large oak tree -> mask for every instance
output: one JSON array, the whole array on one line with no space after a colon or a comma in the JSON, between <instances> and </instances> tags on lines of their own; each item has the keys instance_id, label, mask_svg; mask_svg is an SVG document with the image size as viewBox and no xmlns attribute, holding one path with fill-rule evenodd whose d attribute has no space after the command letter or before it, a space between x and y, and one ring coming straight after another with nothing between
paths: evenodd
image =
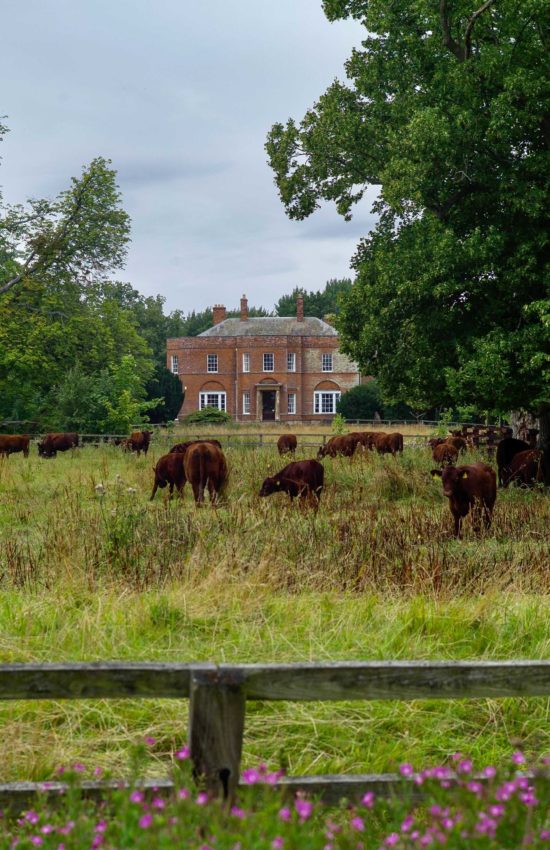
<instances>
[{"instance_id":1,"label":"large oak tree","mask_svg":"<svg viewBox=\"0 0 550 850\"><path fill-rule=\"evenodd\" d=\"M376 374L385 396L407 399L413 406L464 404L501 412L522 408L541 416L544 443L550 442L550 302L547 271L548 241L550 112L549 107L550 5L544 0L404 0L324 0L324 11L330 20L353 17L365 26L365 39L346 64L347 83L335 81L300 122L273 125L266 147L280 195L289 216L302 220L327 200L335 202L338 212L348 218L370 185L379 186L377 227L360 242L353 263L357 276L338 319L344 349L359 362L363 372Z\"/></svg>"}]
</instances>

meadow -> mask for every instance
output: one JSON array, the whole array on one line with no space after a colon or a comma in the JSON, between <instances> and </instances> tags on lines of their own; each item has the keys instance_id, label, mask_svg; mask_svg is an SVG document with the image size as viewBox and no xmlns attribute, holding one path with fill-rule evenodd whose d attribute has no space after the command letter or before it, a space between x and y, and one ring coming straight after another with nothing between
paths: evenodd
<instances>
[{"instance_id":1,"label":"meadow","mask_svg":"<svg viewBox=\"0 0 550 850\"><path fill-rule=\"evenodd\" d=\"M3 662L82 660L261 661L383 659L549 658L550 653L549 580L550 546L550 501L546 492L499 491L492 529L478 538L466 521L463 542L451 538L451 516L439 482L431 480L431 455L425 446L406 446L403 458L379 457L325 459L325 488L318 513L292 506L283 494L261 500L257 495L264 477L284 466L273 446L251 447L234 445L241 431L230 429L232 444L227 450L231 479L221 506L196 509L188 486L182 499L168 500L161 490L150 503L154 463L168 445L157 434L147 457L130 455L113 446L89 447L48 460L15 456L0 464L0 657ZM244 763L249 766L262 760L293 773L387 771L404 761L420 764L439 763L455 751L469 752L480 764L501 761L518 745L528 754L550 754L550 702L543 699L346 703L250 704L247 714ZM155 737L147 770L163 775L171 753L185 742L187 704L174 701L118 701L0 703L3 746L2 780L49 778L58 765L78 761L124 773L132 744L146 736ZM315 456L313 447L299 450L298 457Z\"/></svg>"}]
</instances>

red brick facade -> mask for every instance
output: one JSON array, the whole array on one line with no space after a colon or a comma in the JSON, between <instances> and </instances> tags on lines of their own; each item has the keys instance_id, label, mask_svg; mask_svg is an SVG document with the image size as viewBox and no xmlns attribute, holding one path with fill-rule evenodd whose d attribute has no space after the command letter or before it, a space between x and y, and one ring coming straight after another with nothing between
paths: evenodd
<instances>
[{"instance_id":1,"label":"red brick facade","mask_svg":"<svg viewBox=\"0 0 550 850\"><path fill-rule=\"evenodd\" d=\"M333 328L317 319L300 318L300 304L297 318L249 318L244 296L241 303L241 319L225 319L225 309L218 304L214 309L216 325L198 337L171 338L167 340L167 366L180 377L186 396L179 417L183 416L208 404L224 409L237 421L271 420L291 422L330 419L334 414L338 394L358 384L360 379L356 365L339 352L337 335ZM286 333L273 333L279 328Z\"/></svg>"}]
</instances>

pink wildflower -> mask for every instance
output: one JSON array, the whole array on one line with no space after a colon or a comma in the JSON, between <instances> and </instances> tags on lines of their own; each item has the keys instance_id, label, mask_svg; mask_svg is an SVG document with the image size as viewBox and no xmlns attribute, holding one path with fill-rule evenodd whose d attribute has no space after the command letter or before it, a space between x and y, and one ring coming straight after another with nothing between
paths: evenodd
<instances>
[{"instance_id":1,"label":"pink wildflower","mask_svg":"<svg viewBox=\"0 0 550 850\"><path fill-rule=\"evenodd\" d=\"M400 838L399 834L394 832L387 836L385 840L384 839L384 844L389 847L395 846L395 845L399 843Z\"/></svg>"},{"instance_id":2,"label":"pink wildflower","mask_svg":"<svg viewBox=\"0 0 550 850\"><path fill-rule=\"evenodd\" d=\"M103 833L106 831L107 827L107 821L103 820L98 822L94 830L97 833Z\"/></svg>"},{"instance_id":3,"label":"pink wildflower","mask_svg":"<svg viewBox=\"0 0 550 850\"><path fill-rule=\"evenodd\" d=\"M161 798L155 797L152 801L151 806L152 804L152 807L158 810L163 810L165 807L165 801Z\"/></svg>"},{"instance_id":4,"label":"pink wildflower","mask_svg":"<svg viewBox=\"0 0 550 850\"><path fill-rule=\"evenodd\" d=\"M81 773L85 772L86 768L84 764L80 763L75 763L72 768L75 772Z\"/></svg>"},{"instance_id":5,"label":"pink wildflower","mask_svg":"<svg viewBox=\"0 0 550 850\"><path fill-rule=\"evenodd\" d=\"M402 776L409 777L413 775L414 771L413 766L409 763L403 763L399 765L399 771Z\"/></svg>"},{"instance_id":6,"label":"pink wildflower","mask_svg":"<svg viewBox=\"0 0 550 850\"><path fill-rule=\"evenodd\" d=\"M189 758L190 752L190 750L188 746L184 746L179 750L175 752L175 758L181 761L186 759Z\"/></svg>"},{"instance_id":7,"label":"pink wildflower","mask_svg":"<svg viewBox=\"0 0 550 850\"><path fill-rule=\"evenodd\" d=\"M245 784L252 785L256 784L260 782L260 776L259 772L254 768L243 770L241 776L242 780Z\"/></svg>"},{"instance_id":8,"label":"pink wildflower","mask_svg":"<svg viewBox=\"0 0 550 850\"><path fill-rule=\"evenodd\" d=\"M205 792L199 792L196 799L196 804L201 806L205 805L208 801L208 794Z\"/></svg>"},{"instance_id":9,"label":"pink wildflower","mask_svg":"<svg viewBox=\"0 0 550 850\"><path fill-rule=\"evenodd\" d=\"M410 815L405 818L401 825L401 831L404 832L408 832L411 828L414 822L414 818Z\"/></svg>"},{"instance_id":10,"label":"pink wildflower","mask_svg":"<svg viewBox=\"0 0 550 850\"><path fill-rule=\"evenodd\" d=\"M367 791L363 796L361 800L362 805L363 805L367 808L371 809L374 805L375 799L375 794L371 791Z\"/></svg>"},{"instance_id":11,"label":"pink wildflower","mask_svg":"<svg viewBox=\"0 0 550 850\"><path fill-rule=\"evenodd\" d=\"M103 774L103 770L101 767L97 766L96 766L93 771L93 775L97 777L101 776Z\"/></svg>"},{"instance_id":12,"label":"pink wildflower","mask_svg":"<svg viewBox=\"0 0 550 850\"><path fill-rule=\"evenodd\" d=\"M25 811L24 820L34 825L39 821L40 817L38 813L32 810L30 810L26 812Z\"/></svg>"},{"instance_id":13,"label":"pink wildflower","mask_svg":"<svg viewBox=\"0 0 550 850\"><path fill-rule=\"evenodd\" d=\"M517 765L519 765L524 764L526 760L524 755L520 750L516 751L512 754L512 762Z\"/></svg>"},{"instance_id":14,"label":"pink wildflower","mask_svg":"<svg viewBox=\"0 0 550 850\"><path fill-rule=\"evenodd\" d=\"M142 792L138 790L133 790L129 796L129 800L134 803L138 803L139 804L143 802L144 798L144 796Z\"/></svg>"},{"instance_id":15,"label":"pink wildflower","mask_svg":"<svg viewBox=\"0 0 550 850\"><path fill-rule=\"evenodd\" d=\"M473 765L471 759L463 759L458 763L457 768L457 772L466 774L471 773Z\"/></svg>"},{"instance_id":16,"label":"pink wildflower","mask_svg":"<svg viewBox=\"0 0 550 850\"><path fill-rule=\"evenodd\" d=\"M153 817L151 813L146 813L139 820L138 824L141 829L146 829L151 826L153 821Z\"/></svg>"},{"instance_id":17,"label":"pink wildflower","mask_svg":"<svg viewBox=\"0 0 550 850\"><path fill-rule=\"evenodd\" d=\"M40 830L42 834L48 834L54 831L54 827L50 824L46 824L40 828L42 829Z\"/></svg>"},{"instance_id":18,"label":"pink wildflower","mask_svg":"<svg viewBox=\"0 0 550 850\"><path fill-rule=\"evenodd\" d=\"M233 806L230 811L231 814L235 817L239 819L245 819L246 815L244 810L243 809L236 806Z\"/></svg>"},{"instance_id":19,"label":"pink wildflower","mask_svg":"<svg viewBox=\"0 0 550 850\"><path fill-rule=\"evenodd\" d=\"M297 799L295 802L295 809L299 817L302 822L308 820L312 813L313 809L313 804L309 801L301 799Z\"/></svg>"},{"instance_id":20,"label":"pink wildflower","mask_svg":"<svg viewBox=\"0 0 550 850\"><path fill-rule=\"evenodd\" d=\"M190 793L188 789L184 788L180 788L177 795L179 799L189 799L190 795Z\"/></svg>"},{"instance_id":21,"label":"pink wildflower","mask_svg":"<svg viewBox=\"0 0 550 850\"><path fill-rule=\"evenodd\" d=\"M493 778L496 774L496 769L494 766L490 765L485 767L482 771L482 775L486 778Z\"/></svg>"},{"instance_id":22,"label":"pink wildflower","mask_svg":"<svg viewBox=\"0 0 550 850\"><path fill-rule=\"evenodd\" d=\"M355 830L360 832L364 831L365 826L364 822L361 817L355 816L357 817L352 818L350 822L350 826Z\"/></svg>"},{"instance_id":23,"label":"pink wildflower","mask_svg":"<svg viewBox=\"0 0 550 850\"><path fill-rule=\"evenodd\" d=\"M146 736L144 740L145 740L146 745L150 746L154 746L156 744L156 740L155 738L150 736Z\"/></svg>"},{"instance_id":24,"label":"pink wildflower","mask_svg":"<svg viewBox=\"0 0 550 850\"><path fill-rule=\"evenodd\" d=\"M44 843L44 839L40 836L36 835L30 836L30 840L32 844L38 846L43 844Z\"/></svg>"},{"instance_id":25,"label":"pink wildflower","mask_svg":"<svg viewBox=\"0 0 550 850\"><path fill-rule=\"evenodd\" d=\"M289 808L288 807L284 807L279 810L279 811L278 815L281 820L285 822L289 822L291 819L291 813Z\"/></svg>"},{"instance_id":26,"label":"pink wildflower","mask_svg":"<svg viewBox=\"0 0 550 850\"><path fill-rule=\"evenodd\" d=\"M275 850L282 850L282 849L284 845L284 840L281 836L276 836L271 843L271 847Z\"/></svg>"}]
</instances>

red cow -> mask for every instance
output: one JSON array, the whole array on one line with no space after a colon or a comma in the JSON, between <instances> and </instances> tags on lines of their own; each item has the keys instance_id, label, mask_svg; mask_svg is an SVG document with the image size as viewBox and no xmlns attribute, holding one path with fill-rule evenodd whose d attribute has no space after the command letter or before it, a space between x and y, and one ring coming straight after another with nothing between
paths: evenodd
<instances>
[{"instance_id":1,"label":"red cow","mask_svg":"<svg viewBox=\"0 0 550 850\"><path fill-rule=\"evenodd\" d=\"M306 461L293 462L284 467L281 471L274 476L265 478L259 493L260 497L266 497L274 493L283 492L288 494L291 502L297 497L302 500L307 499L317 504L320 500L324 479L324 466L316 460L304 460Z\"/></svg>"},{"instance_id":2,"label":"red cow","mask_svg":"<svg viewBox=\"0 0 550 850\"><path fill-rule=\"evenodd\" d=\"M295 435L291 434L285 434L280 436L277 442L277 447L279 455L283 455L289 453L294 456L297 446L297 439Z\"/></svg>"},{"instance_id":3,"label":"red cow","mask_svg":"<svg viewBox=\"0 0 550 850\"><path fill-rule=\"evenodd\" d=\"M352 435L333 436L325 445L320 447L317 456L318 460L326 456L335 457L339 455L350 457L354 454L357 444Z\"/></svg>"},{"instance_id":4,"label":"red cow","mask_svg":"<svg viewBox=\"0 0 550 850\"><path fill-rule=\"evenodd\" d=\"M192 440L176 444L170 449L169 453L185 453L190 446L200 442L208 443L215 446L220 449L222 448L221 444L217 439L201 440Z\"/></svg>"},{"instance_id":5,"label":"red cow","mask_svg":"<svg viewBox=\"0 0 550 850\"><path fill-rule=\"evenodd\" d=\"M144 430L140 431L133 431L125 443L125 448L127 451L136 452L139 458L141 452L147 455L148 450L153 432L148 430Z\"/></svg>"},{"instance_id":6,"label":"red cow","mask_svg":"<svg viewBox=\"0 0 550 850\"><path fill-rule=\"evenodd\" d=\"M151 500L153 500L158 488L163 488L169 485L170 498L173 496L174 485L181 496L186 480L182 453L170 453L161 457L154 468L155 477Z\"/></svg>"},{"instance_id":7,"label":"red cow","mask_svg":"<svg viewBox=\"0 0 550 850\"><path fill-rule=\"evenodd\" d=\"M496 474L491 467L483 463L476 463L471 465L456 466L448 466L442 470L438 469L431 470L432 477L442 479L444 495L449 499L449 506L454 519L454 533L457 538L461 538L461 527L463 518L472 510L472 519L475 531L479 531L482 515L487 529L491 526L493 508L496 500Z\"/></svg>"},{"instance_id":8,"label":"red cow","mask_svg":"<svg viewBox=\"0 0 550 850\"><path fill-rule=\"evenodd\" d=\"M23 452L24 457L28 459L29 453L29 445L30 439L28 435L0 435L0 457L7 457L13 453Z\"/></svg>"},{"instance_id":9,"label":"red cow","mask_svg":"<svg viewBox=\"0 0 550 850\"><path fill-rule=\"evenodd\" d=\"M508 475L506 483L514 482L523 487L531 487L538 483L543 483L543 471L542 467L543 455L542 451L534 450L529 449L518 453L513 457L508 467Z\"/></svg>"},{"instance_id":10,"label":"red cow","mask_svg":"<svg viewBox=\"0 0 550 850\"><path fill-rule=\"evenodd\" d=\"M376 434L374 440L374 446L379 454L390 454L394 455L398 452L402 453L403 449L403 435L397 432L387 434Z\"/></svg>"},{"instance_id":11,"label":"red cow","mask_svg":"<svg viewBox=\"0 0 550 850\"><path fill-rule=\"evenodd\" d=\"M223 491L228 477L228 470L226 461L223 451L210 443L204 442L199 442L190 446L183 455L184 472L192 487L196 504L204 503L205 488L209 491L211 503L215 503Z\"/></svg>"},{"instance_id":12,"label":"red cow","mask_svg":"<svg viewBox=\"0 0 550 850\"><path fill-rule=\"evenodd\" d=\"M447 464L453 464L456 462L458 455L458 451L456 447L450 443L444 441L432 447L432 457L434 461L442 465Z\"/></svg>"},{"instance_id":13,"label":"red cow","mask_svg":"<svg viewBox=\"0 0 550 850\"><path fill-rule=\"evenodd\" d=\"M498 478L499 486L506 488L510 481L510 465L514 457L518 454L527 451L531 448L528 443L522 440L511 437L506 437L499 442L496 451L496 459L498 470Z\"/></svg>"},{"instance_id":14,"label":"red cow","mask_svg":"<svg viewBox=\"0 0 550 850\"><path fill-rule=\"evenodd\" d=\"M79 444L79 437L77 433L50 433L45 436L42 441L38 443L38 454L45 458L55 457L58 451L63 452L76 448Z\"/></svg>"}]
</instances>

